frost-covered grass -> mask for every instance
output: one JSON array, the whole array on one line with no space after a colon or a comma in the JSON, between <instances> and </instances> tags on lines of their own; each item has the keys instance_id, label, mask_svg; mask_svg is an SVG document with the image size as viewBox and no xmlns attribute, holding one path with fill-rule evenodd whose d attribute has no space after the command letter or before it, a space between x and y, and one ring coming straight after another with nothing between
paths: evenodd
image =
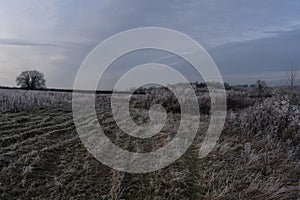
<instances>
[{"instance_id":1,"label":"frost-covered grass","mask_svg":"<svg viewBox=\"0 0 300 200\"><path fill-rule=\"evenodd\" d=\"M277 95L271 98L266 99L262 102L254 106L245 109L240 112L237 112L234 117L231 118L232 124L232 129L241 128L245 130L245 134L250 135L256 134L256 135L260 134L276 136L283 138L295 137L296 134L300 133L300 107L298 104L294 104L288 95ZM294 134L292 135L286 135L288 134Z\"/></svg>"},{"instance_id":2,"label":"frost-covered grass","mask_svg":"<svg viewBox=\"0 0 300 200\"><path fill-rule=\"evenodd\" d=\"M0 89L0 112L12 112L27 111L31 111L35 109L46 108L52 108L70 105L72 96L72 93L62 92L39 91L22 90Z\"/></svg>"},{"instance_id":3,"label":"frost-covered grass","mask_svg":"<svg viewBox=\"0 0 300 200\"><path fill-rule=\"evenodd\" d=\"M158 88L148 91L145 95L137 96L133 96L131 100L132 106L138 108L144 109L148 109L155 104L159 104L163 105L166 110L170 112L176 113L180 113L180 105L175 95L169 90L165 88ZM238 110L246 108L253 105L258 102L259 102L263 99L251 96L251 91L246 92L244 91L227 91L226 94L227 102L227 106L228 110ZM200 112L203 114L209 114L211 107L211 99L208 91L204 91L195 89L199 105ZM184 101L189 101L189 96L184 96ZM193 113L194 108L191 108L191 113Z\"/></svg>"},{"instance_id":4,"label":"frost-covered grass","mask_svg":"<svg viewBox=\"0 0 300 200\"><path fill-rule=\"evenodd\" d=\"M26 90L22 90L0 89L0 113L10 112L31 111L35 109L64 107L65 108L71 109L72 97L72 93L70 92L35 91ZM148 109L154 104L159 104L163 105L165 109L169 112L180 113L180 105L175 95L171 91L164 88L156 88L158 89L151 90L144 95L133 95L130 102L132 107L143 109ZM227 91L227 106L229 110L237 110L245 108L253 105L261 99L251 97L250 93L237 91ZM211 101L209 94L206 90L206 92L196 90L199 106L201 113L205 114L209 114ZM103 99L104 95L97 95L97 100L96 104L98 105L104 100L110 99L108 98ZM190 99L190 96L184 96L187 103ZM193 112L194 108L191 108L191 113ZM85 96L84 94L81 95Z\"/></svg>"},{"instance_id":5,"label":"frost-covered grass","mask_svg":"<svg viewBox=\"0 0 300 200\"><path fill-rule=\"evenodd\" d=\"M233 169L225 169L215 172L215 178L229 183L226 187L218 182L220 189L226 189L226 192L222 194L223 198L240 199L252 198L255 199L299 199L300 183L300 108L298 104L294 104L291 100L291 96L285 95L274 95L274 96L252 106L237 112L231 112L228 116L225 128L219 142L216 152L222 155L217 156L225 158L225 163L231 162ZM228 175L222 176L222 174L234 173L233 177ZM224 163L219 163L221 168Z\"/></svg>"},{"instance_id":6,"label":"frost-covered grass","mask_svg":"<svg viewBox=\"0 0 300 200\"><path fill-rule=\"evenodd\" d=\"M251 98L247 92L228 91L227 95L231 102L229 108L225 126L217 145L209 155L202 159L198 158L199 149L209 123L209 115L205 115L200 124L198 133L192 145L184 155L170 166L155 172L143 174L131 174L115 171L97 161L93 156L88 153L78 136L73 123L71 108L71 93L1 90L0 95L1 99L5 96L9 101L5 109L5 113L0 115L0 199L161 199L300 199L300 117L299 94L290 95L286 92L280 93L275 90L271 98ZM169 107L167 124L157 135L147 141L130 137L119 130L111 114L109 103L109 96L98 97L96 107L99 121L108 137L117 145L130 151L139 152L150 151L158 148L168 143L176 133L181 115L174 110L174 101L168 92L159 92L134 96L132 100L132 118L139 124L147 123L147 110L151 104L166 101L165 106ZM210 101L208 94L203 92L198 95L207 101L204 105L209 105Z\"/></svg>"}]
</instances>

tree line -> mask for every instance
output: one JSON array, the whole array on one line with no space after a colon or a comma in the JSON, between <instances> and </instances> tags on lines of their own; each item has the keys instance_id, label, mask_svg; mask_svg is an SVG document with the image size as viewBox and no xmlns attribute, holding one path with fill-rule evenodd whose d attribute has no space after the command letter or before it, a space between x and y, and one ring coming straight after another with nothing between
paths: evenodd
<instances>
[{"instance_id":1,"label":"tree line","mask_svg":"<svg viewBox=\"0 0 300 200\"><path fill-rule=\"evenodd\" d=\"M23 71L16 79L16 84L23 89L31 90L42 89L46 89L46 81L45 76L42 72L35 70L30 70L26 71ZM296 86L297 76L297 71L294 65L292 65L290 69L285 75L285 80L291 90L294 90ZM220 83L210 83L200 82L202 83L195 82L197 83L193 83L196 87L203 88L209 86L207 85L215 86L219 86L226 89L227 90L231 89L231 85L225 82L223 86L221 86L220 85ZM257 80L255 84L250 85L250 87L255 87L261 92L263 91L266 86L266 82L261 80ZM242 85L242 87L248 87L248 85Z\"/></svg>"}]
</instances>

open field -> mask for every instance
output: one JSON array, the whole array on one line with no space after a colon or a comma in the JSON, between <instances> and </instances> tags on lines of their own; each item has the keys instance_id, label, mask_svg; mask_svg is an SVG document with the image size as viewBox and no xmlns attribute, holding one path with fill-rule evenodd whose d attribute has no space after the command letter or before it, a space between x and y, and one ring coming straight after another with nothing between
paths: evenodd
<instances>
[{"instance_id":1,"label":"open field","mask_svg":"<svg viewBox=\"0 0 300 200\"><path fill-rule=\"evenodd\" d=\"M230 94L235 106L229 108L225 126L217 145L209 155L202 159L198 159L198 152L209 122L209 114L203 114L197 136L192 145L184 155L170 166L155 172L143 174L132 174L115 171L99 162L86 150L77 133L73 122L71 106L71 93L65 93L0 90L1 105L0 128L0 199L300 199L300 111L298 98L291 100L289 96L277 95L264 99L251 99L240 94L236 95ZM149 142L144 142L123 134L114 121L110 109L109 96L101 95L98 100L96 108L99 121L108 137L117 145L129 150L138 152L156 149L170 141L176 132L180 118L179 112L169 112L166 126ZM137 96L133 103L131 116L139 125L147 121L147 106L142 104L147 100ZM238 98L247 99L248 103L239 107L239 102ZM148 101L153 101L150 94Z\"/></svg>"},{"instance_id":2,"label":"open field","mask_svg":"<svg viewBox=\"0 0 300 200\"><path fill-rule=\"evenodd\" d=\"M274 0L252 1L229 0L223 1L197 0L150 1L144 0L51 0L2 0L0 7L0 200L214 200L300 200L300 0Z\"/></svg>"}]
</instances>

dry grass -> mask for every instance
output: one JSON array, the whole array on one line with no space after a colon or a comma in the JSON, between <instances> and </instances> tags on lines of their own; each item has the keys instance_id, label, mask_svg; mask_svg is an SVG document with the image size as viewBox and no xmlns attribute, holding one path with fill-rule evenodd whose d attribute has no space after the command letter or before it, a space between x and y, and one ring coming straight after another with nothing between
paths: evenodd
<instances>
[{"instance_id":1,"label":"dry grass","mask_svg":"<svg viewBox=\"0 0 300 200\"><path fill-rule=\"evenodd\" d=\"M279 106L280 112L275 109L277 98L271 98L262 103L229 114L225 128L217 145L211 153L203 159L198 159L198 152L209 121L207 115L201 122L198 134L193 144L183 156L171 165L155 172L143 174L131 174L115 171L102 164L89 154L79 139L73 123L71 110L60 100L62 107L44 106L44 109L31 109L31 112L25 111L17 112L17 110L8 112L0 116L0 199L164 199L299 199L300 161L300 146L297 139L298 135L298 108L290 104L294 109L282 110L283 106ZM177 114L170 113L167 124L160 134L156 135L151 142L146 143L140 140L136 140L121 133L112 119L108 103L105 98L97 107L100 122L105 128L106 134L118 145L128 149L140 152L156 149L168 142L176 132L180 118ZM146 110L132 109L132 116L138 121L146 121ZM292 116L284 124L279 123L284 116ZM53 100L52 104L58 100Z\"/></svg>"}]
</instances>

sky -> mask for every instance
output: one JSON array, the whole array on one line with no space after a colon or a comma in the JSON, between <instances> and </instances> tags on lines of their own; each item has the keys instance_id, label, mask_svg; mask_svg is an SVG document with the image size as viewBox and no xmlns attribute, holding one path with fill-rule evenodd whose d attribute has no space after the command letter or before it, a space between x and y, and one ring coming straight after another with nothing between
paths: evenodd
<instances>
[{"instance_id":1,"label":"sky","mask_svg":"<svg viewBox=\"0 0 300 200\"><path fill-rule=\"evenodd\" d=\"M298 70L300 67L300 0L273 0L257 1L235 0L220 1L212 0L172 0L168 1L154 0L150 1L142 0L124 0L120 1L100 0L54 0L50 1L30 0L12 0L8 1L0 0L0 85L15 86L15 77L25 70L35 69L44 73L47 80L47 86L53 88L72 88L75 76L81 64L90 51L101 42L111 36L125 30L142 27L163 27L182 32L199 42L206 49L217 65L222 75L224 80L232 84L250 84L259 79L263 79L270 85L279 85L284 84L284 73L289 70L292 63ZM107 73L106 79L111 80L119 76L120 72L134 64L153 61L170 65L184 72L193 81L201 80L196 76L194 77L189 65L177 57L171 56L164 52L154 51L150 52L145 51L129 55L116 61ZM107 84L101 89L108 89L111 84Z\"/></svg>"}]
</instances>

